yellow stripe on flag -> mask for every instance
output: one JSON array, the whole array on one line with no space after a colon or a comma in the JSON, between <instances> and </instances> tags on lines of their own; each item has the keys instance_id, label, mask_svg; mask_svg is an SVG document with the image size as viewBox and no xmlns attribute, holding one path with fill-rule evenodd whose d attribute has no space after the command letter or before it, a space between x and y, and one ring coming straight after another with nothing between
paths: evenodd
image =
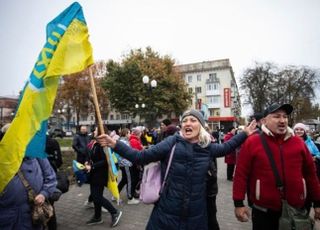
<instances>
[{"instance_id":1,"label":"yellow stripe on flag","mask_svg":"<svg viewBox=\"0 0 320 230\"><path fill-rule=\"evenodd\" d=\"M60 76L79 72L83 70L93 63L92 49L88 39L88 31L81 7L79 3L75 2L60 14L47 25L47 41L38 58L29 80L24 89L16 115L10 127L0 143L0 192L2 192L18 170L24 157L45 157L44 151L45 147L45 135L47 128L47 123L52 111Z\"/></svg>"}]
</instances>

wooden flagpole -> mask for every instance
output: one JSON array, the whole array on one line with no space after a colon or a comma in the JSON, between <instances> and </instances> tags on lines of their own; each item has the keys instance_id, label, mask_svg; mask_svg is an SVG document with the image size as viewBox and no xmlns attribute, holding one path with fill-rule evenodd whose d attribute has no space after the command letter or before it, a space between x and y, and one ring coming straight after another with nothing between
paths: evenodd
<instances>
[{"instance_id":1,"label":"wooden flagpole","mask_svg":"<svg viewBox=\"0 0 320 230\"><path fill-rule=\"evenodd\" d=\"M96 89L93 76L92 70L92 66L90 66L89 69L89 74L91 90L93 98L94 105L98 122L98 134L105 134L105 129L104 131L103 123L102 119L99 105L97 96ZM115 177L113 173L108 150L108 147L105 147L104 149L104 153L105 152L108 165L109 174L113 182L115 179Z\"/></svg>"}]
</instances>

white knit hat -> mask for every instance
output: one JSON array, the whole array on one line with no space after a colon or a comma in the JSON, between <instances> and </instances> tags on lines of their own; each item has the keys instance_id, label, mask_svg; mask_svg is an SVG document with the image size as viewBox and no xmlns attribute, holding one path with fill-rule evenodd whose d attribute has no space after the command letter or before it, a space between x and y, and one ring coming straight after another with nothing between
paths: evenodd
<instances>
[{"instance_id":1,"label":"white knit hat","mask_svg":"<svg viewBox=\"0 0 320 230\"><path fill-rule=\"evenodd\" d=\"M142 133L143 131L143 127L142 126L138 126L133 128L132 129L132 133L136 135L138 135Z\"/></svg>"},{"instance_id":2,"label":"white knit hat","mask_svg":"<svg viewBox=\"0 0 320 230\"><path fill-rule=\"evenodd\" d=\"M294 125L293 130L294 130L298 128L305 130L303 131L307 131L307 129L306 125L303 124L303 123L298 123Z\"/></svg>"}]
</instances>

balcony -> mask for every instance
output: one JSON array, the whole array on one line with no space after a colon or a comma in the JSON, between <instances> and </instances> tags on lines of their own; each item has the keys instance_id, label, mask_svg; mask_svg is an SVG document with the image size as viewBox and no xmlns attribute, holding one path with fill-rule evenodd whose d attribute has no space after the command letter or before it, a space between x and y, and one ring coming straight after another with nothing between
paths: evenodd
<instances>
[{"instance_id":1,"label":"balcony","mask_svg":"<svg viewBox=\"0 0 320 230\"><path fill-rule=\"evenodd\" d=\"M206 96L220 95L220 89L216 89L214 90L206 90Z\"/></svg>"},{"instance_id":2,"label":"balcony","mask_svg":"<svg viewBox=\"0 0 320 230\"><path fill-rule=\"evenodd\" d=\"M209 109L211 109L220 108L221 106L220 102L216 102L218 103L209 103L207 104Z\"/></svg>"}]
</instances>

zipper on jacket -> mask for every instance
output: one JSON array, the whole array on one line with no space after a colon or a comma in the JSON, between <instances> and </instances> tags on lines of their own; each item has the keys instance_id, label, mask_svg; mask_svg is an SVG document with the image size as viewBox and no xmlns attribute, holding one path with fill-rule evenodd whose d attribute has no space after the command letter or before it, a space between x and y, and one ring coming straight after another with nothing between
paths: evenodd
<instances>
[{"instance_id":1,"label":"zipper on jacket","mask_svg":"<svg viewBox=\"0 0 320 230\"><path fill-rule=\"evenodd\" d=\"M286 182L285 177L284 162L283 153L282 144L280 144L279 147L280 153L281 163L282 179L283 185L283 189L281 193L280 194L282 199L285 198L286 200L286 185L285 187Z\"/></svg>"}]
</instances>

